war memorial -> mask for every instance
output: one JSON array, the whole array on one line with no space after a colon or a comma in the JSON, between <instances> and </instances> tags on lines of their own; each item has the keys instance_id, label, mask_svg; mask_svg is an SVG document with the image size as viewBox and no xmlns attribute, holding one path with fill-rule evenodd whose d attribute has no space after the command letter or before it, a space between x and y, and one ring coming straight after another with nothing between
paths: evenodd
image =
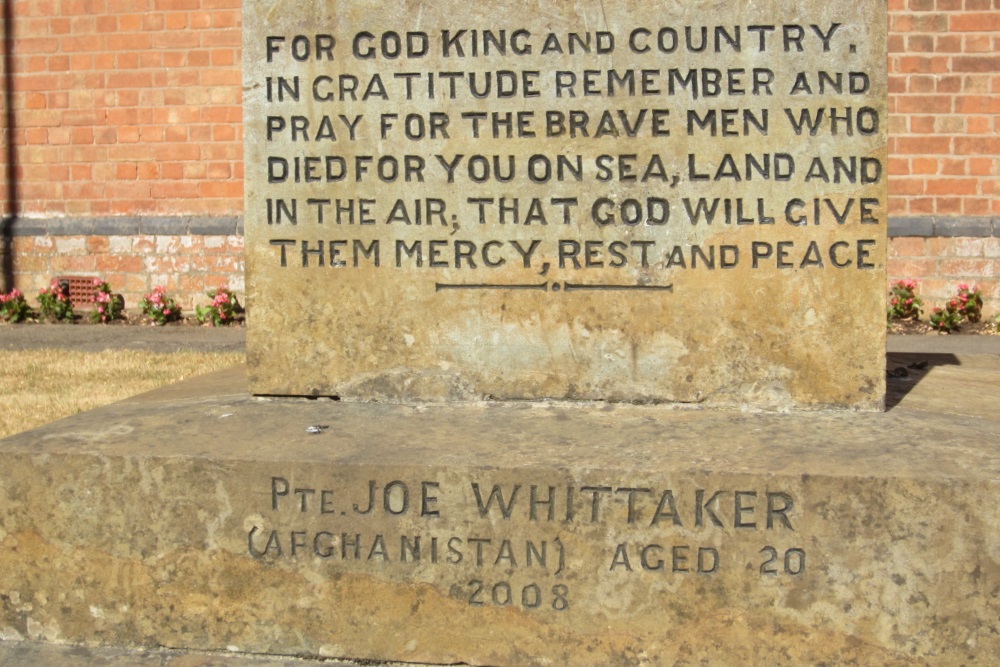
<instances>
[{"instance_id":1,"label":"war memorial","mask_svg":"<svg viewBox=\"0 0 1000 667\"><path fill-rule=\"evenodd\" d=\"M9 438L0 449L0 637L76 644L174 648L442 665L987 665L998 654L997 417L982 407L992 369L939 359L909 387L887 391L884 310L886 251L886 9L883 2L680 2L376 3L369 0L246 1L243 26L248 316L248 365L134 398Z\"/></svg>"}]
</instances>

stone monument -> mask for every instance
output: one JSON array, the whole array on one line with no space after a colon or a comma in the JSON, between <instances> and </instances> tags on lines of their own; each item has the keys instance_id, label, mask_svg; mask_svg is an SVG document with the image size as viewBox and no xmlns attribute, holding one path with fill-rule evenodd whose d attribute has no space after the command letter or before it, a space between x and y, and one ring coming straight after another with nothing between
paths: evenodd
<instances>
[{"instance_id":1,"label":"stone monument","mask_svg":"<svg viewBox=\"0 0 1000 667\"><path fill-rule=\"evenodd\" d=\"M0 638L470 665L986 665L999 653L996 489L1000 421L981 402L996 388L1000 365L939 358L892 398L895 408L885 414L885 4L881 2L451 2L247 0L244 21L249 322L247 367L180 384L12 437L0 445Z\"/></svg>"},{"instance_id":2,"label":"stone monument","mask_svg":"<svg viewBox=\"0 0 1000 667\"><path fill-rule=\"evenodd\" d=\"M818 12L813 2L648 2L418 3L301 1L246 3L244 26L247 271L253 325L247 342L252 392L262 394L334 395L354 399L399 400L563 399L880 410L884 391L884 307L886 216L886 39L884 2L840 3Z\"/></svg>"}]
</instances>

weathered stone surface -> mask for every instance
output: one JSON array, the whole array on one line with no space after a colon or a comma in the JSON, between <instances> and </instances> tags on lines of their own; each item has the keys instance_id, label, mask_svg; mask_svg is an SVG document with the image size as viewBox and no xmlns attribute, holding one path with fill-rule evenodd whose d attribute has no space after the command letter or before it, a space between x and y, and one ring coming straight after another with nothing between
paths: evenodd
<instances>
[{"instance_id":1,"label":"weathered stone surface","mask_svg":"<svg viewBox=\"0 0 1000 667\"><path fill-rule=\"evenodd\" d=\"M825 2L670 0L630 3L593 0L471 3L285 0L245 2L244 57L250 382L254 393L320 395L397 400L564 398L789 407L881 408L884 386L886 50L884 1Z\"/></svg>"},{"instance_id":2,"label":"weathered stone surface","mask_svg":"<svg viewBox=\"0 0 1000 667\"><path fill-rule=\"evenodd\" d=\"M1000 576L997 503L1000 361L993 357L902 355L890 359L892 368L930 363L890 382L891 409L885 414L818 413L783 415L645 406L524 403L409 406L251 397L241 391L241 370L153 393L7 439L0 444L0 638L203 649L475 665L666 665L686 661L709 664L988 665L999 653Z\"/></svg>"}]
</instances>

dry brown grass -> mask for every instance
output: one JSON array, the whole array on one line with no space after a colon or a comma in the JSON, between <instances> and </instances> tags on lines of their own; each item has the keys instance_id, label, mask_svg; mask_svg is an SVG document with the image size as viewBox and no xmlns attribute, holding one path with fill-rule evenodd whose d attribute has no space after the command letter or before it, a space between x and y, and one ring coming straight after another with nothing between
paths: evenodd
<instances>
[{"instance_id":1,"label":"dry brown grass","mask_svg":"<svg viewBox=\"0 0 1000 667\"><path fill-rule=\"evenodd\" d=\"M105 405L171 383L244 362L244 355L239 353L203 353L185 352L165 354L131 350L109 350L97 353L87 353L53 349L4 352L0 357L0 438L86 410Z\"/></svg>"}]
</instances>

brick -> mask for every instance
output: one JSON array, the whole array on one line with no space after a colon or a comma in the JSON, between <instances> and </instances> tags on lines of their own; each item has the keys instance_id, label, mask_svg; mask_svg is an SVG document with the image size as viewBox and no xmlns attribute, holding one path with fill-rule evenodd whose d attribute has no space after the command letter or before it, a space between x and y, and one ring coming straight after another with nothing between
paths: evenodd
<instances>
[{"instance_id":1,"label":"brick","mask_svg":"<svg viewBox=\"0 0 1000 667\"><path fill-rule=\"evenodd\" d=\"M958 175L965 176L967 169L967 162L965 159L947 158L948 157L941 159L941 168L940 173L944 175Z\"/></svg>"},{"instance_id":2,"label":"brick","mask_svg":"<svg viewBox=\"0 0 1000 667\"><path fill-rule=\"evenodd\" d=\"M141 16L141 24L140 29L146 31L156 31L163 30L165 26L165 19L164 14L156 13L146 13Z\"/></svg>"},{"instance_id":3,"label":"brick","mask_svg":"<svg viewBox=\"0 0 1000 667\"><path fill-rule=\"evenodd\" d=\"M902 33L925 32L946 32L949 28L948 16L943 14L898 14L890 14L890 30Z\"/></svg>"},{"instance_id":4,"label":"brick","mask_svg":"<svg viewBox=\"0 0 1000 667\"><path fill-rule=\"evenodd\" d=\"M1000 97L979 97L963 96L955 100L955 112L963 114L993 114L1000 113Z\"/></svg>"},{"instance_id":5,"label":"brick","mask_svg":"<svg viewBox=\"0 0 1000 667\"><path fill-rule=\"evenodd\" d=\"M937 77L930 75L923 75L915 74L904 78L907 82L906 91L913 93L931 93L937 91Z\"/></svg>"},{"instance_id":6,"label":"brick","mask_svg":"<svg viewBox=\"0 0 1000 667\"><path fill-rule=\"evenodd\" d=\"M955 154L968 155L996 155L1000 154L1000 137L984 137L968 138L960 137L955 139L954 146L954 150Z\"/></svg>"},{"instance_id":7,"label":"brick","mask_svg":"<svg viewBox=\"0 0 1000 667\"><path fill-rule=\"evenodd\" d=\"M934 131L940 134L964 134L966 131L966 118L962 116L936 116L934 122Z\"/></svg>"},{"instance_id":8,"label":"brick","mask_svg":"<svg viewBox=\"0 0 1000 667\"><path fill-rule=\"evenodd\" d=\"M963 76L963 85L962 92L966 94L979 95L988 95L991 87L991 77L985 74L970 74Z\"/></svg>"},{"instance_id":9,"label":"brick","mask_svg":"<svg viewBox=\"0 0 1000 667\"><path fill-rule=\"evenodd\" d=\"M940 196L935 198L935 212L942 215L955 216L960 215L962 210L962 196Z\"/></svg>"},{"instance_id":10,"label":"brick","mask_svg":"<svg viewBox=\"0 0 1000 667\"><path fill-rule=\"evenodd\" d=\"M56 255L50 259L50 265L53 271L58 272L94 272L96 269L96 257L89 255L76 255L72 256L66 255Z\"/></svg>"},{"instance_id":11,"label":"brick","mask_svg":"<svg viewBox=\"0 0 1000 667\"><path fill-rule=\"evenodd\" d=\"M967 72L992 74L1000 70L1000 55L984 56L971 56L957 55L952 58L952 64L951 71L958 72Z\"/></svg>"},{"instance_id":12,"label":"brick","mask_svg":"<svg viewBox=\"0 0 1000 667\"><path fill-rule=\"evenodd\" d=\"M929 136L927 137L899 137L896 141L896 153L907 155L938 155L950 153L952 146L952 139L945 137ZM960 138L954 141L962 141Z\"/></svg>"},{"instance_id":13,"label":"brick","mask_svg":"<svg viewBox=\"0 0 1000 667\"><path fill-rule=\"evenodd\" d=\"M908 35L906 38L906 45L907 51L911 53L928 52L934 51L934 45L935 41L933 35L925 34L920 34L916 35Z\"/></svg>"},{"instance_id":14,"label":"brick","mask_svg":"<svg viewBox=\"0 0 1000 667\"><path fill-rule=\"evenodd\" d=\"M940 261L938 265L938 269L943 276L952 276L957 278L970 277L992 277L996 275L995 270L995 262L988 259L967 259L949 259Z\"/></svg>"},{"instance_id":15,"label":"brick","mask_svg":"<svg viewBox=\"0 0 1000 667\"><path fill-rule=\"evenodd\" d=\"M109 246L108 236L88 236L86 239L86 245L88 253L93 254L103 254L108 252Z\"/></svg>"},{"instance_id":16,"label":"brick","mask_svg":"<svg viewBox=\"0 0 1000 667\"><path fill-rule=\"evenodd\" d=\"M910 116L910 130L914 133L932 133L936 132L936 117L932 116Z\"/></svg>"},{"instance_id":17,"label":"brick","mask_svg":"<svg viewBox=\"0 0 1000 667\"><path fill-rule=\"evenodd\" d=\"M986 53L993 50L993 40L990 34L971 34L964 37L964 51L968 53Z\"/></svg>"},{"instance_id":18,"label":"brick","mask_svg":"<svg viewBox=\"0 0 1000 667\"><path fill-rule=\"evenodd\" d=\"M968 160L970 175L995 175L1000 173L1000 159L994 158L974 158Z\"/></svg>"},{"instance_id":19,"label":"brick","mask_svg":"<svg viewBox=\"0 0 1000 667\"><path fill-rule=\"evenodd\" d=\"M205 178L207 171L207 166L204 162L198 161L200 162L183 163L182 178L190 180L200 180Z\"/></svg>"},{"instance_id":20,"label":"brick","mask_svg":"<svg viewBox=\"0 0 1000 667\"><path fill-rule=\"evenodd\" d=\"M952 111L953 101L951 96L941 95L906 95L898 98L897 103L897 110L902 113L929 113L934 114L949 113Z\"/></svg>"},{"instance_id":21,"label":"brick","mask_svg":"<svg viewBox=\"0 0 1000 667\"><path fill-rule=\"evenodd\" d=\"M105 272L115 272L124 273L129 272L136 273L143 270L143 257L136 255L104 254L96 258L95 267L98 271Z\"/></svg>"},{"instance_id":22,"label":"brick","mask_svg":"<svg viewBox=\"0 0 1000 667\"><path fill-rule=\"evenodd\" d=\"M188 28L188 16L186 13L178 12L170 12L165 14L164 15L164 29L168 31L182 30Z\"/></svg>"},{"instance_id":23,"label":"brick","mask_svg":"<svg viewBox=\"0 0 1000 667\"><path fill-rule=\"evenodd\" d=\"M910 168L910 160L890 156L887 169L890 176L905 176L911 173ZM227 169L228 171L228 165L226 165Z\"/></svg>"},{"instance_id":24,"label":"brick","mask_svg":"<svg viewBox=\"0 0 1000 667\"><path fill-rule=\"evenodd\" d=\"M142 16L137 14L129 14L119 16L119 30L122 32L134 32L142 29Z\"/></svg>"},{"instance_id":25,"label":"brick","mask_svg":"<svg viewBox=\"0 0 1000 667\"><path fill-rule=\"evenodd\" d=\"M989 215L992 211L992 199L983 197L965 197L963 200L963 215L968 216L984 216Z\"/></svg>"},{"instance_id":26,"label":"brick","mask_svg":"<svg viewBox=\"0 0 1000 667\"><path fill-rule=\"evenodd\" d=\"M937 265L937 261L932 259L909 259L895 258L888 261L888 271L891 276L895 276L899 279L911 279L928 275L933 275L936 271Z\"/></svg>"},{"instance_id":27,"label":"brick","mask_svg":"<svg viewBox=\"0 0 1000 667\"><path fill-rule=\"evenodd\" d=\"M982 116L978 117L973 116L966 119L967 128L968 134L989 134L994 132L991 121L994 120L989 117Z\"/></svg>"},{"instance_id":28,"label":"brick","mask_svg":"<svg viewBox=\"0 0 1000 667\"><path fill-rule=\"evenodd\" d=\"M212 134L211 127L206 125L194 125L188 127L188 140L193 142L202 143L207 143L211 141Z\"/></svg>"},{"instance_id":29,"label":"brick","mask_svg":"<svg viewBox=\"0 0 1000 667\"><path fill-rule=\"evenodd\" d=\"M955 61L964 57L956 56L950 59L942 56L916 56L904 55L892 59L896 64L896 71L904 73L936 73L941 74L953 71L948 60ZM988 63L970 62L966 66L970 69L954 70L957 71L991 71L987 69L976 69L980 67L987 68ZM984 57L979 58L965 58L966 60L987 61L991 59Z\"/></svg>"},{"instance_id":30,"label":"brick","mask_svg":"<svg viewBox=\"0 0 1000 667\"><path fill-rule=\"evenodd\" d=\"M889 246L890 255L898 257L919 258L926 256L926 242L924 238L918 237L900 237L891 239Z\"/></svg>"},{"instance_id":31,"label":"brick","mask_svg":"<svg viewBox=\"0 0 1000 667\"><path fill-rule=\"evenodd\" d=\"M949 17L949 29L957 32L968 31L973 32L1000 31L1000 15L993 12L982 11L984 12L967 12L954 14ZM967 9L971 0L966 0ZM988 10L988 6L983 8Z\"/></svg>"},{"instance_id":32,"label":"brick","mask_svg":"<svg viewBox=\"0 0 1000 667\"><path fill-rule=\"evenodd\" d=\"M230 181L216 182L207 181L201 183L198 190L199 196L206 197L242 197L243 193L243 183Z\"/></svg>"},{"instance_id":33,"label":"brick","mask_svg":"<svg viewBox=\"0 0 1000 667\"><path fill-rule=\"evenodd\" d=\"M179 180L184 178L184 163L180 162L176 162L174 163L161 163L159 171L159 177L165 180Z\"/></svg>"},{"instance_id":34,"label":"brick","mask_svg":"<svg viewBox=\"0 0 1000 667\"><path fill-rule=\"evenodd\" d=\"M966 257L979 258L983 256L983 238L954 238L952 246L952 252L955 257Z\"/></svg>"}]
</instances>

